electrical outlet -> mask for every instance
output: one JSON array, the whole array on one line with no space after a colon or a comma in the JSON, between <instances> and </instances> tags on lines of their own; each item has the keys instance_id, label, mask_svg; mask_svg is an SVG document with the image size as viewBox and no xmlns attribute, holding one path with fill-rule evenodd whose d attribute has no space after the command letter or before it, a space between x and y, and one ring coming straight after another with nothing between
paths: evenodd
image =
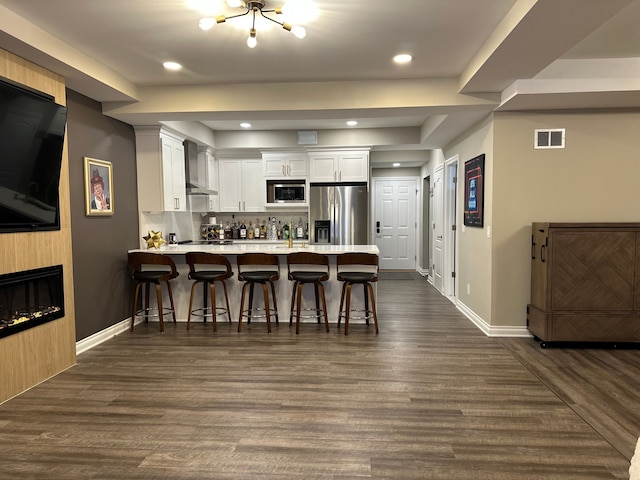
<instances>
[{"instance_id":1,"label":"electrical outlet","mask_svg":"<svg viewBox=\"0 0 640 480\"><path fill-rule=\"evenodd\" d=\"M471 289L470 284L467 284L467 295L471 295L470 294Z\"/></svg>"},{"instance_id":2,"label":"electrical outlet","mask_svg":"<svg viewBox=\"0 0 640 480\"><path fill-rule=\"evenodd\" d=\"M488 239L492 238L491 237L491 226L487 226L486 232L487 232L486 234Z\"/></svg>"}]
</instances>

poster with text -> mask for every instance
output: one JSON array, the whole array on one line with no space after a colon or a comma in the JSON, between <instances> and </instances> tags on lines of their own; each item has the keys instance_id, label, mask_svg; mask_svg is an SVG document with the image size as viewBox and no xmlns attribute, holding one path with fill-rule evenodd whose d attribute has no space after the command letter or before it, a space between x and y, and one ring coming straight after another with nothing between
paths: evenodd
<instances>
[{"instance_id":1,"label":"poster with text","mask_svg":"<svg viewBox=\"0 0 640 480\"><path fill-rule=\"evenodd\" d=\"M484 165L485 155L483 154L465 162L465 186L464 209L464 225L468 226L483 227L484 187Z\"/></svg>"}]
</instances>

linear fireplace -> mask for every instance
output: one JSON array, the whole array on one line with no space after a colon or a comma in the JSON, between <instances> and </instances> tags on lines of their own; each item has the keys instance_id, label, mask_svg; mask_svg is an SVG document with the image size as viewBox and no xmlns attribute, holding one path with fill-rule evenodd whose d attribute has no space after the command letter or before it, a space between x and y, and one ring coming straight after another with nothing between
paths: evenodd
<instances>
[{"instance_id":1,"label":"linear fireplace","mask_svg":"<svg viewBox=\"0 0 640 480\"><path fill-rule=\"evenodd\" d=\"M0 338L40 325L64 316L63 273L62 265L53 266L3 275L0 275Z\"/></svg>"}]
</instances>

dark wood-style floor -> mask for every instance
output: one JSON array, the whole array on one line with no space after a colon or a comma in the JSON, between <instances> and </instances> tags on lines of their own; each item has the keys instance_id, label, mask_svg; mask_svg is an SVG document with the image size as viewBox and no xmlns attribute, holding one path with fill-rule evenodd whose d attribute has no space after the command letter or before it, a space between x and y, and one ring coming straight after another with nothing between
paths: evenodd
<instances>
[{"instance_id":1,"label":"dark wood-style floor","mask_svg":"<svg viewBox=\"0 0 640 480\"><path fill-rule=\"evenodd\" d=\"M531 339L488 339L417 273L411 280L381 280L378 290L380 334L376 336L371 325L352 323L348 337L338 331L333 318L329 334L315 323L303 323L300 335L284 321L268 336L265 323L254 323L238 335L237 326L221 323L215 335L208 324L166 326L165 334L158 333L157 324L141 325L79 356L76 366L0 406L0 479L178 480L183 479L475 479L628 479L629 460L640 432L640 352L636 350L542 349ZM286 299L281 299L281 312L286 313Z\"/></svg>"}]
</instances>

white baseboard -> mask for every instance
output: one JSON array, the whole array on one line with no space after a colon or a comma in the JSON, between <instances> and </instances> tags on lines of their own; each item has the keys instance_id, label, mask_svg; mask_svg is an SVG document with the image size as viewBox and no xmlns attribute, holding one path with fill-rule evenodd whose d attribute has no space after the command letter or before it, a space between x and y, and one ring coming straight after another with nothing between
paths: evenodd
<instances>
[{"instance_id":1,"label":"white baseboard","mask_svg":"<svg viewBox=\"0 0 640 480\"><path fill-rule=\"evenodd\" d=\"M76 355L79 355L104 342L120 334L129 330L131 320L128 318L103 330L96 333L77 342L76 343Z\"/></svg>"},{"instance_id":2,"label":"white baseboard","mask_svg":"<svg viewBox=\"0 0 640 480\"><path fill-rule=\"evenodd\" d=\"M463 303L458 300L455 304L459 311L460 311L488 337L516 337L531 338L532 336L525 326L491 326Z\"/></svg>"}]
</instances>

